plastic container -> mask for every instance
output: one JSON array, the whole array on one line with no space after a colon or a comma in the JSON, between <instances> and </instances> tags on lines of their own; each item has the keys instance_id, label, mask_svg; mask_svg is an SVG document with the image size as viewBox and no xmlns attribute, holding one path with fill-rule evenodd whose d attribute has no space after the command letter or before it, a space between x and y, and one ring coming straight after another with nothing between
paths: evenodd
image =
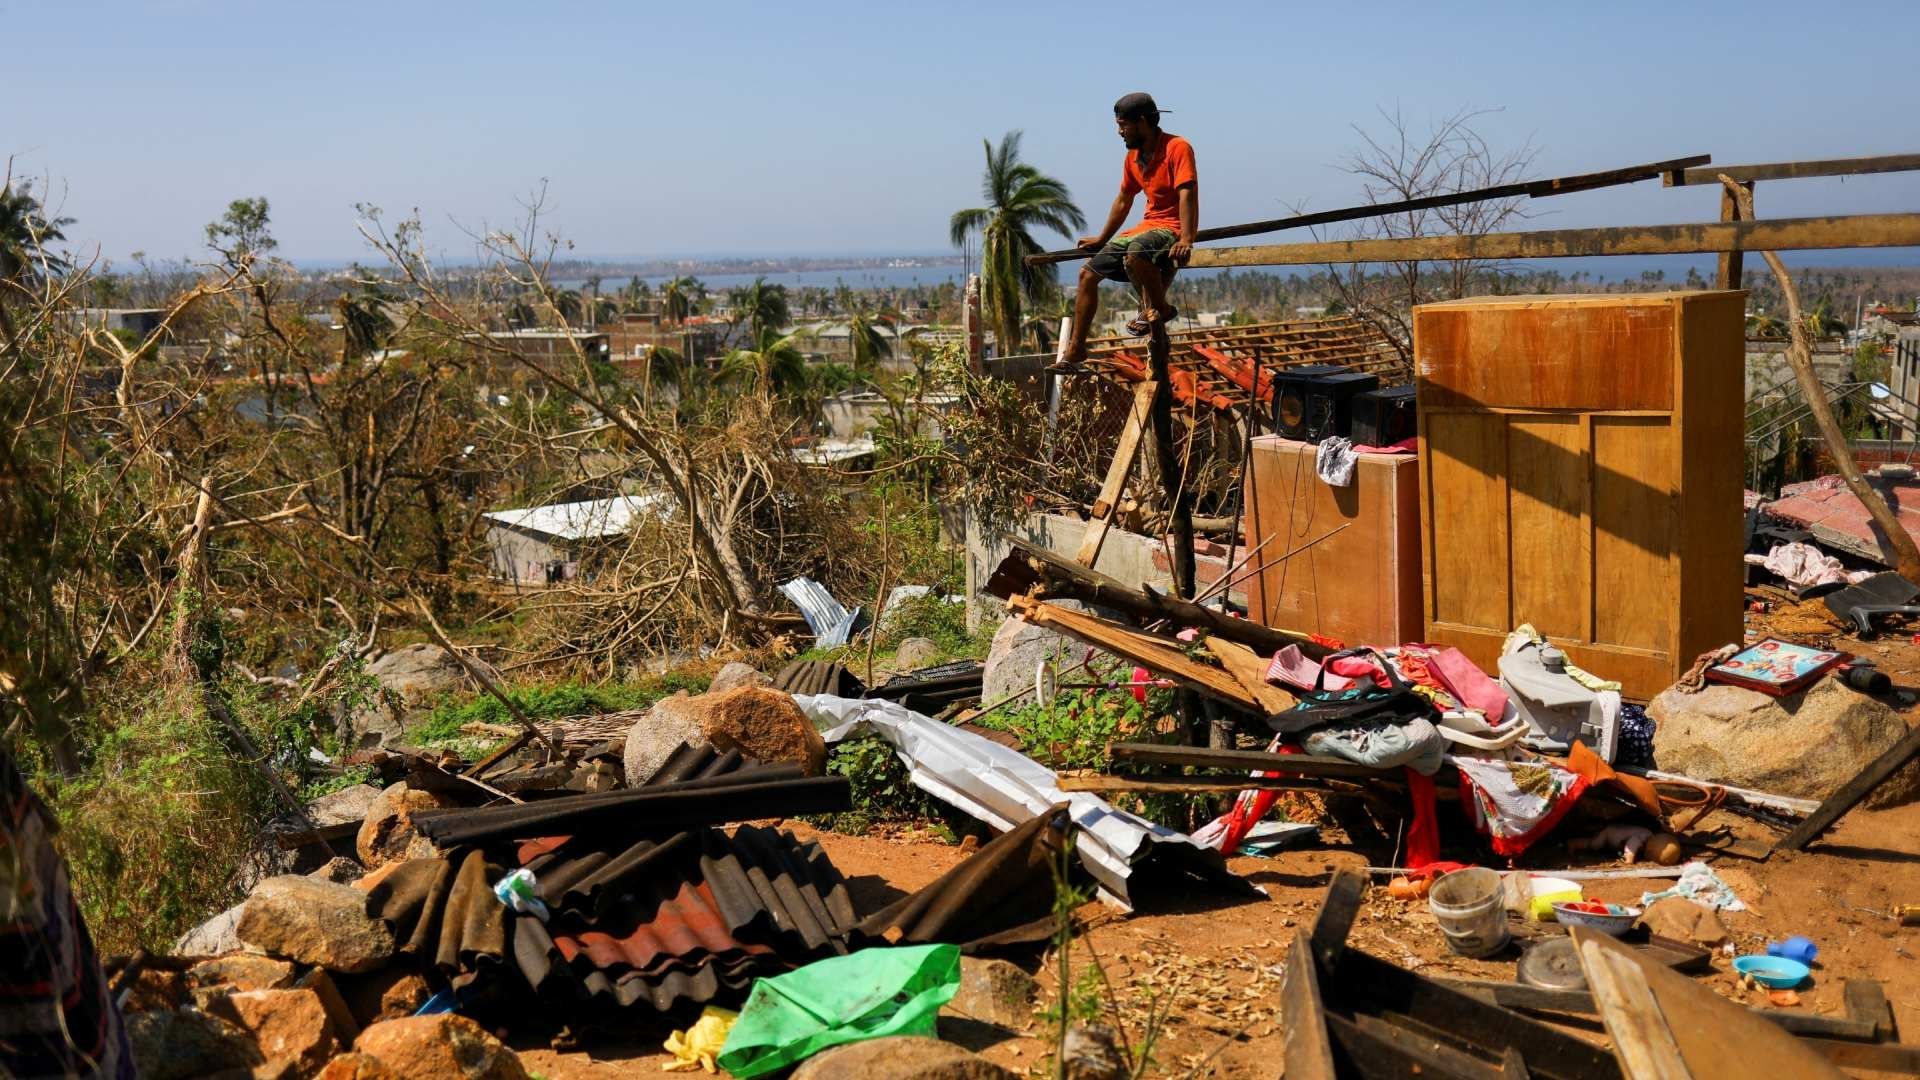
<instances>
[{"instance_id":1,"label":"plastic container","mask_svg":"<svg viewBox=\"0 0 1920 1080\"><path fill-rule=\"evenodd\" d=\"M1787 958L1808 966L1815 960L1819 951L1817 945L1806 937L1796 935L1781 941L1769 942L1766 947L1766 955Z\"/></svg>"},{"instance_id":2,"label":"plastic container","mask_svg":"<svg viewBox=\"0 0 1920 1080\"><path fill-rule=\"evenodd\" d=\"M1638 909L1608 904L1605 912L1583 910L1585 904L1581 902L1569 903L1554 903L1551 907L1557 920L1564 925L1585 927L1615 937L1620 936L1630 929L1641 913Z\"/></svg>"},{"instance_id":3,"label":"plastic container","mask_svg":"<svg viewBox=\"0 0 1920 1080\"><path fill-rule=\"evenodd\" d=\"M1553 917L1552 904L1562 902L1576 902L1585 898L1579 883L1560 878L1544 876L1530 877L1528 883L1531 890L1527 913L1535 922L1545 922Z\"/></svg>"},{"instance_id":4,"label":"plastic container","mask_svg":"<svg viewBox=\"0 0 1920 1080\"><path fill-rule=\"evenodd\" d=\"M1455 952L1468 957L1483 957L1498 951L1508 943L1509 935L1505 908L1502 902L1503 886L1500 873L1483 866L1447 873L1434 883L1428 897L1429 906L1450 946Z\"/></svg>"},{"instance_id":5,"label":"plastic container","mask_svg":"<svg viewBox=\"0 0 1920 1080\"><path fill-rule=\"evenodd\" d=\"M1733 961L1733 968L1742 975L1749 976L1762 985L1774 989L1788 989L1798 986L1809 976L1810 970L1806 964L1788 958L1758 955L1743 955Z\"/></svg>"}]
</instances>

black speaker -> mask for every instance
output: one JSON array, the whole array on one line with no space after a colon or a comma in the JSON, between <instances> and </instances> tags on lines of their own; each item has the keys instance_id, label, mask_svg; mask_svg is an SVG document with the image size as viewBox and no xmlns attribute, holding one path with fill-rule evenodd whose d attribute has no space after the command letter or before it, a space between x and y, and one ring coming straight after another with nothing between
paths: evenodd
<instances>
[{"instance_id":1,"label":"black speaker","mask_svg":"<svg viewBox=\"0 0 1920 1080\"><path fill-rule=\"evenodd\" d=\"M1387 446L1414 437L1417 432L1416 389L1412 384L1362 393L1353 400L1351 441L1356 445Z\"/></svg>"},{"instance_id":2,"label":"black speaker","mask_svg":"<svg viewBox=\"0 0 1920 1080\"><path fill-rule=\"evenodd\" d=\"M1330 437L1351 435L1353 420L1353 402L1359 395L1375 390L1379 384L1378 376L1361 373L1343 373L1324 376L1309 384L1306 397L1307 431L1306 440L1316 443Z\"/></svg>"},{"instance_id":3,"label":"black speaker","mask_svg":"<svg viewBox=\"0 0 1920 1080\"><path fill-rule=\"evenodd\" d=\"M1285 369L1275 374L1273 407L1274 433L1286 438L1298 440L1307 439L1307 402L1308 386L1316 380L1327 376L1349 374L1348 369L1339 365L1327 364L1311 364Z\"/></svg>"}]
</instances>

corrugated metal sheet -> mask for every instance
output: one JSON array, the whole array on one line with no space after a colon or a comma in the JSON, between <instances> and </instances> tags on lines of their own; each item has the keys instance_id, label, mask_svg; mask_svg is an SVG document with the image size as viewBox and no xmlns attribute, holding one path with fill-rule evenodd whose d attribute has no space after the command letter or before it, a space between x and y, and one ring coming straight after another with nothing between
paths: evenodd
<instances>
[{"instance_id":1,"label":"corrugated metal sheet","mask_svg":"<svg viewBox=\"0 0 1920 1080\"><path fill-rule=\"evenodd\" d=\"M862 938L894 944L952 943L972 953L997 946L1046 941L1056 930L1053 915L1057 876L1071 820L1064 803L999 836L928 885L862 921L855 930Z\"/></svg>"},{"instance_id":2,"label":"corrugated metal sheet","mask_svg":"<svg viewBox=\"0 0 1920 1080\"><path fill-rule=\"evenodd\" d=\"M842 605L820 584L803 576L782 584L779 588L800 610L815 635L815 647L832 647L844 644L848 641L861 613L862 608L856 607L850 611Z\"/></svg>"},{"instance_id":3,"label":"corrugated metal sheet","mask_svg":"<svg viewBox=\"0 0 1920 1080\"><path fill-rule=\"evenodd\" d=\"M489 864L479 850L469 851L457 866L448 858L407 860L369 890L369 909L392 925L399 953L430 962L449 975L503 962L507 949L508 910L492 893L491 886L504 872L500 866Z\"/></svg>"},{"instance_id":4,"label":"corrugated metal sheet","mask_svg":"<svg viewBox=\"0 0 1920 1080\"><path fill-rule=\"evenodd\" d=\"M648 511L663 516L671 506L671 496L661 491L644 495L624 495L607 499L589 500L491 512L481 515L489 521L561 539L573 540L622 535L630 529L634 518Z\"/></svg>"},{"instance_id":5,"label":"corrugated metal sheet","mask_svg":"<svg viewBox=\"0 0 1920 1080\"><path fill-rule=\"evenodd\" d=\"M742 996L754 977L788 970L820 956L847 952L846 937L856 918L842 878L816 844L803 844L788 833L746 826L730 837L714 829L691 830L659 843L641 841L618 853L568 844L534 854L526 864L537 876L553 914L547 925L525 916L516 923L514 948L515 962L539 995L548 1000L621 1008L643 1003L664 1010L681 1003Z\"/></svg>"}]
</instances>

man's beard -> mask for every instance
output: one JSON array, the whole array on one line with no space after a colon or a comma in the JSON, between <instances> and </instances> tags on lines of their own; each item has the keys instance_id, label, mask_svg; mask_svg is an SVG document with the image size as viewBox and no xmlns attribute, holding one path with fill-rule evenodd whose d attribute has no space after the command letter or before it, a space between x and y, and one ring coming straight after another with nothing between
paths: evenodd
<instances>
[{"instance_id":1,"label":"man's beard","mask_svg":"<svg viewBox=\"0 0 1920 1080\"><path fill-rule=\"evenodd\" d=\"M1145 139L1141 136L1136 135L1123 137L1123 143L1128 150L1140 150L1145 144Z\"/></svg>"}]
</instances>

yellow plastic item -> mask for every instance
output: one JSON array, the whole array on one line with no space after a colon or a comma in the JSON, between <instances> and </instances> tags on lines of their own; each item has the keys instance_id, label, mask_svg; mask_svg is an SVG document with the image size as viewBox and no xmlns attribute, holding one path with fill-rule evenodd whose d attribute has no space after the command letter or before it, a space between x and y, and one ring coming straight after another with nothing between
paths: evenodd
<instances>
[{"instance_id":1,"label":"yellow plastic item","mask_svg":"<svg viewBox=\"0 0 1920 1080\"><path fill-rule=\"evenodd\" d=\"M1532 878L1529 883L1531 898L1528 907L1528 915L1535 922L1556 921L1552 908L1553 903L1575 902L1584 898L1582 888L1575 882L1560 878L1542 876Z\"/></svg>"},{"instance_id":2,"label":"yellow plastic item","mask_svg":"<svg viewBox=\"0 0 1920 1080\"><path fill-rule=\"evenodd\" d=\"M688 1071L699 1068L710 1074L717 1073L716 1057L721 1050L731 1029L739 1014L733 1011L708 1005L688 1031L673 1031L664 1044L664 1048L675 1057L675 1061L662 1067L664 1071Z\"/></svg>"}]
</instances>

